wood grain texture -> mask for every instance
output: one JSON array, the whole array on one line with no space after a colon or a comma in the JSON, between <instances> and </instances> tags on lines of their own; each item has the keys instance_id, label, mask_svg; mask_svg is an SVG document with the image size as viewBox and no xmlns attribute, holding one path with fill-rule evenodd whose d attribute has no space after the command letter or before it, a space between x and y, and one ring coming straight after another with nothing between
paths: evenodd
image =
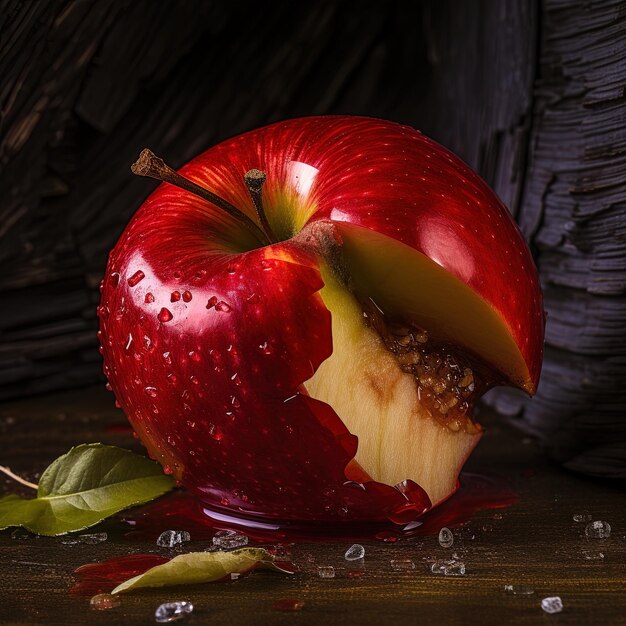
<instances>
[{"instance_id":1,"label":"wood grain texture","mask_svg":"<svg viewBox=\"0 0 626 626\"><path fill-rule=\"evenodd\" d=\"M488 431L467 469L504 479L518 491L521 500L507 510L478 512L464 528L455 530L455 546L447 551L439 547L435 536L425 536L395 543L365 542L366 556L360 578L351 578L343 554L351 542L296 543L292 553L303 571L294 577L261 571L237 582L148 591L124 597L120 608L101 612L89 610L88 598L69 595L73 570L80 565L135 552L159 552L152 542L125 539L122 522L111 520L93 529L109 533L109 540L104 544L67 546L54 538L11 540L11 531L0 531L0 577L0 624L151 624L158 604L179 599L191 600L196 607L189 623L220 623L225 625L306 624L476 624L485 625L550 623L599 626L623 624L626 607L624 561L626 557L626 513L623 494L606 482L581 478L548 464L535 444L486 415ZM0 405L0 435L4 446L0 461L35 482L46 464L76 443L98 441L139 449L129 433L111 432L110 426L124 422L123 414L112 407L113 397L99 388L53 395ZM467 576L460 578L437 577L428 572L428 557L447 557L456 551L467 566ZM577 512L611 522L612 534L609 540L585 540L584 525L571 520ZM300 614L279 613L270 608L276 600L287 597L304 599L306 605ZM560 595L566 608L561 615L545 616L539 606L542 597ZM530 586L536 592L529 596L515 596L503 591L506 584ZM414 571L395 571L389 561L409 558L417 565ZM337 578L324 581L317 576L317 565L334 565ZM16 484L1 479L0 492L16 491ZM206 548L207 542L192 538L189 550ZM584 555L603 553L605 558L591 561Z\"/></svg>"},{"instance_id":2,"label":"wood grain texture","mask_svg":"<svg viewBox=\"0 0 626 626\"><path fill-rule=\"evenodd\" d=\"M528 161L518 219L523 230L534 247L544 287L545 305L548 315L545 364L537 397L526 404L519 420L528 430L540 435L555 457L572 469L603 476L626 477L626 180L623 175L626 160L626 131L623 123L626 107L624 96L626 21L623 2L613 1L583 3L564 0L547 0L543 9L539 61L534 93L533 119Z\"/></svg>"},{"instance_id":3,"label":"wood grain texture","mask_svg":"<svg viewBox=\"0 0 626 626\"><path fill-rule=\"evenodd\" d=\"M275 120L302 115L332 113L368 114L401 121L419 128L458 153L487 179L516 215L536 255L545 289L548 318L546 364L538 397L531 403L507 393L496 393L490 400L521 426L541 436L555 458L580 471L609 476L626 476L626 311L624 290L626 265L624 154L625 15L619 0L580 2L573 0L492 0L365 3L361 2L273 3L262 10L244 0L222 3L194 0L172 3L119 0L68 0L36 3L2 0L0 14L0 106L0 301L0 399L89 384L102 379L95 337L97 288L109 252L131 214L155 184L131 177L127 167L146 144L177 166L218 140Z\"/></svg>"}]
</instances>

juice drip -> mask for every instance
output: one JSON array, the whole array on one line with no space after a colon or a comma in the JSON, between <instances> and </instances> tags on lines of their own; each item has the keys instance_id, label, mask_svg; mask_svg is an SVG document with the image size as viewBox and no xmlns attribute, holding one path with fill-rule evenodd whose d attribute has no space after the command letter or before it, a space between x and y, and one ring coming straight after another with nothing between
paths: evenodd
<instances>
[{"instance_id":1,"label":"juice drip","mask_svg":"<svg viewBox=\"0 0 626 626\"><path fill-rule=\"evenodd\" d=\"M261 544L277 544L293 542L366 541L383 541L389 543L415 536L437 534L443 526L456 527L468 522L475 513L482 510L507 508L518 501L518 495L503 479L467 473L460 476L460 486L456 493L445 502L421 516L419 525L414 522L405 526L388 523L367 524L347 523L343 525L276 523L259 522L232 517L207 509L193 495L183 492L173 493L145 506L137 508L122 518L129 530L124 536L130 540L155 541L162 531L170 529L187 530L195 541L210 540L218 530L232 529L245 533L253 542ZM100 593L107 593L122 582L168 560L168 558L154 554L138 554L113 558L103 562L86 564L75 570L76 581L71 590L73 594L90 596Z\"/></svg>"},{"instance_id":2,"label":"juice drip","mask_svg":"<svg viewBox=\"0 0 626 626\"><path fill-rule=\"evenodd\" d=\"M159 565L169 560L165 557L153 554L136 554L113 558L103 562L91 563L81 566L74 571L76 581L71 589L71 593L77 595L92 596L99 593L108 593L118 585L128 579L143 573L154 566Z\"/></svg>"},{"instance_id":3,"label":"juice drip","mask_svg":"<svg viewBox=\"0 0 626 626\"><path fill-rule=\"evenodd\" d=\"M416 523L404 525L381 522L372 523L347 522L342 524L259 521L235 517L205 506L190 494L183 492L174 493L150 504L134 510L123 518L129 529L125 536L129 539L154 541L165 529L187 530L195 540L210 540L217 530L230 529L245 533L252 540L258 543L296 542L319 542L357 540L380 540L391 541L418 535L437 534L442 526L456 527L468 521L479 510L507 508L518 500L518 494L502 479L463 472L460 478L460 487L448 500L422 515Z\"/></svg>"}]
</instances>

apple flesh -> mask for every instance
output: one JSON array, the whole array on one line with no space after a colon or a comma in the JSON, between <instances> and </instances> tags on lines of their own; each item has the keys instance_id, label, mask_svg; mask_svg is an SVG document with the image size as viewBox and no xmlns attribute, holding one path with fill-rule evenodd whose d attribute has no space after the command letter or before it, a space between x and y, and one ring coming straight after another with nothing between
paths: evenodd
<instances>
[{"instance_id":1,"label":"apple flesh","mask_svg":"<svg viewBox=\"0 0 626 626\"><path fill-rule=\"evenodd\" d=\"M461 467L482 435L471 413L479 394L494 384L511 384L533 393L541 366L544 320L537 274L528 249L508 212L478 176L449 152L412 129L377 119L321 116L283 122L231 139L205 152L179 172L261 224L243 174L256 167L267 175L261 198L272 242L213 204L171 184L163 184L144 202L110 255L99 311L105 375L148 452L212 508L243 516L322 523L390 519L401 524L410 521L454 492Z\"/></svg>"}]
</instances>

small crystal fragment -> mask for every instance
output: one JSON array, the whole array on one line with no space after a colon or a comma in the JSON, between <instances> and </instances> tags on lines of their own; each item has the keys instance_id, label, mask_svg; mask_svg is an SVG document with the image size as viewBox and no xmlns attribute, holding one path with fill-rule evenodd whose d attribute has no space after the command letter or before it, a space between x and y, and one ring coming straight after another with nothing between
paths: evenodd
<instances>
[{"instance_id":1,"label":"small crystal fragment","mask_svg":"<svg viewBox=\"0 0 626 626\"><path fill-rule=\"evenodd\" d=\"M238 548L248 544L248 538L245 534L232 530L221 530L216 533L213 538L213 544L219 548L224 550L228 550Z\"/></svg>"},{"instance_id":2,"label":"small crystal fragment","mask_svg":"<svg viewBox=\"0 0 626 626\"><path fill-rule=\"evenodd\" d=\"M121 604L121 599L118 595L114 595L107 593L102 593L93 596L90 600L90 608L97 610L107 610L119 607Z\"/></svg>"},{"instance_id":3,"label":"small crystal fragment","mask_svg":"<svg viewBox=\"0 0 626 626\"><path fill-rule=\"evenodd\" d=\"M412 560L407 558L408 559L394 559L390 561L392 569L397 570L410 570L415 569L415 564Z\"/></svg>"},{"instance_id":4,"label":"small crystal fragment","mask_svg":"<svg viewBox=\"0 0 626 626\"><path fill-rule=\"evenodd\" d=\"M364 558L365 553L365 549L362 545L358 544L353 544L345 553L345 560L350 561L355 561Z\"/></svg>"},{"instance_id":5,"label":"small crystal fragment","mask_svg":"<svg viewBox=\"0 0 626 626\"><path fill-rule=\"evenodd\" d=\"M73 535L61 540L62 545L76 545L80 544L87 545L95 545L107 541L108 537L106 531L101 533L85 534L77 535Z\"/></svg>"},{"instance_id":6,"label":"small crystal fragment","mask_svg":"<svg viewBox=\"0 0 626 626\"><path fill-rule=\"evenodd\" d=\"M574 514L572 520L573 518L573 521L578 523L585 522L589 522L592 520L592 516L589 514Z\"/></svg>"},{"instance_id":7,"label":"small crystal fragment","mask_svg":"<svg viewBox=\"0 0 626 626\"><path fill-rule=\"evenodd\" d=\"M439 533L438 540L441 547L445 548L449 548L453 545L454 541L454 537L452 531L446 527L442 527Z\"/></svg>"},{"instance_id":8,"label":"small crystal fragment","mask_svg":"<svg viewBox=\"0 0 626 626\"><path fill-rule=\"evenodd\" d=\"M328 579L336 577L335 576L335 571L333 566L318 566L318 577Z\"/></svg>"},{"instance_id":9,"label":"small crystal fragment","mask_svg":"<svg viewBox=\"0 0 626 626\"><path fill-rule=\"evenodd\" d=\"M604 553L600 552L596 552L591 550L583 550L582 552L582 556L587 560L600 560L604 559Z\"/></svg>"},{"instance_id":10,"label":"small crystal fragment","mask_svg":"<svg viewBox=\"0 0 626 626\"><path fill-rule=\"evenodd\" d=\"M190 533L186 531L174 530L166 530L159 536L156 543L161 547L174 547L190 541L191 539Z\"/></svg>"},{"instance_id":11,"label":"small crystal fragment","mask_svg":"<svg viewBox=\"0 0 626 626\"><path fill-rule=\"evenodd\" d=\"M272 608L273 610L285 612L296 612L302 610L306 604L303 600L294 598L282 598L273 603Z\"/></svg>"},{"instance_id":12,"label":"small crystal fragment","mask_svg":"<svg viewBox=\"0 0 626 626\"><path fill-rule=\"evenodd\" d=\"M155 611L155 620L159 623L167 623L179 620L192 613L194 608L192 603L187 601L178 601L161 604Z\"/></svg>"},{"instance_id":13,"label":"small crystal fragment","mask_svg":"<svg viewBox=\"0 0 626 626\"><path fill-rule=\"evenodd\" d=\"M464 576L466 571L465 564L461 561L454 559L444 561L438 560L431 564L431 572L435 574L442 574L446 576Z\"/></svg>"},{"instance_id":14,"label":"small crystal fragment","mask_svg":"<svg viewBox=\"0 0 626 626\"><path fill-rule=\"evenodd\" d=\"M547 597L541 600L541 608L547 613L552 614L561 612L563 609L563 604L561 598L557 596L553 597Z\"/></svg>"},{"instance_id":15,"label":"small crystal fragment","mask_svg":"<svg viewBox=\"0 0 626 626\"><path fill-rule=\"evenodd\" d=\"M611 531L611 525L607 522L597 520L590 523L586 526L585 531L585 536L589 539L602 539L609 538Z\"/></svg>"},{"instance_id":16,"label":"small crystal fragment","mask_svg":"<svg viewBox=\"0 0 626 626\"><path fill-rule=\"evenodd\" d=\"M534 594L534 589L525 586L513 585L504 585L504 588L505 591L514 595L530 595Z\"/></svg>"}]
</instances>

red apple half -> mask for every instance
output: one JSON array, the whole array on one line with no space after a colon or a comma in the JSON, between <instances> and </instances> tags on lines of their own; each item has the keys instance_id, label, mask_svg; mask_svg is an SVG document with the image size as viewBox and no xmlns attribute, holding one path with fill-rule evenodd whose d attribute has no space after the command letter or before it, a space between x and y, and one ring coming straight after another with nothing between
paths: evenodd
<instances>
[{"instance_id":1,"label":"red apple half","mask_svg":"<svg viewBox=\"0 0 626 626\"><path fill-rule=\"evenodd\" d=\"M482 434L471 413L477 397L493 384L509 384L534 393L540 372L544 330L541 290L532 257L512 217L489 187L456 156L412 128L381 120L356 117L312 117L278 123L235 137L204 152L181 169L179 173L248 216L242 220L189 191L164 182L141 206L110 255L99 310L104 371L119 402L148 451L209 506L243 516L314 522L373 520L411 521L455 491L462 466ZM266 175L258 212L244 177L253 168Z\"/></svg>"}]
</instances>

